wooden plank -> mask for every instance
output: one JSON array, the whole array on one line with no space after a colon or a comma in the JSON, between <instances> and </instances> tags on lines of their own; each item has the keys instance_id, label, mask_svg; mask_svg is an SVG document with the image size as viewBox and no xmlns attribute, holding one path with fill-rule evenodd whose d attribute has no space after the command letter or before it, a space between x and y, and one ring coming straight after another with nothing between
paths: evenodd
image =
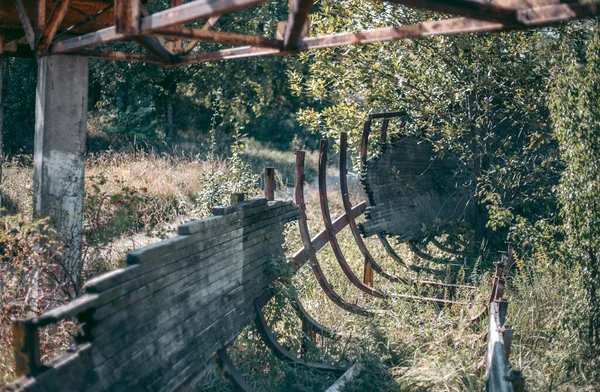
<instances>
[{"instance_id":1,"label":"wooden plank","mask_svg":"<svg viewBox=\"0 0 600 392\"><path fill-rule=\"evenodd\" d=\"M56 4L53 9L51 14L36 42L36 56L39 57L45 55L57 32L60 25L64 19L68 10L71 0L57 0Z\"/></svg>"},{"instance_id":2,"label":"wooden plank","mask_svg":"<svg viewBox=\"0 0 600 392\"><path fill-rule=\"evenodd\" d=\"M289 10L288 23L287 23L284 35L284 49L287 50L296 49L303 31L308 21L308 15L313 5L313 0L289 0Z\"/></svg>"},{"instance_id":3,"label":"wooden plank","mask_svg":"<svg viewBox=\"0 0 600 392\"><path fill-rule=\"evenodd\" d=\"M246 45L271 48L279 48L279 41L271 38L234 33L226 32L209 31L200 29L180 28L170 28L157 29L151 32L151 34L179 40L186 39L191 39L203 42L219 43L239 46L240 45Z\"/></svg>"},{"instance_id":4,"label":"wooden plank","mask_svg":"<svg viewBox=\"0 0 600 392\"><path fill-rule=\"evenodd\" d=\"M31 50L35 52L35 34L29 18L27 14L26 10L23 4L22 0L15 0L15 5L23 28L25 33L26 38Z\"/></svg>"},{"instance_id":5,"label":"wooden plank","mask_svg":"<svg viewBox=\"0 0 600 392\"><path fill-rule=\"evenodd\" d=\"M140 0L115 0L114 7L115 8L114 15L115 22L114 23L117 34L132 35L139 34L140 30L141 8Z\"/></svg>"},{"instance_id":6,"label":"wooden plank","mask_svg":"<svg viewBox=\"0 0 600 392\"><path fill-rule=\"evenodd\" d=\"M247 303L247 299L253 297L262 290L265 286L254 284L247 284L251 291L242 296L242 292L229 299L227 295L219 296L219 301L213 300L207 303L190 302L186 305L186 309L196 309L190 314L185 314L185 325L180 323L170 328L155 329L153 334L147 337L144 344L135 343L130 346L131 350L123 350L109 362L97 368L100 373L117 384L128 381L131 376L127 374L129 368L139 368L136 377L141 383L147 374L154 378L165 372L178 362L181 356L191 351L196 357L200 354L199 350L200 342L207 339L215 339L219 332L212 336L206 336L205 327L216 326L216 332L222 329L224 324L218 322L215 315L219 318L226 312L236 312L236 308L241 308L242 304ZM251 277L262 277L264 271L260 266L249 273ZM241 319L242 325L236 324L240 330L250 321ZM158 357L159 361L148 362L148 358ZM115 364L119 364L119 368L115 369ZM214 311L209 307L214 304ZM110 369L110 373L105 372Z\"/></svg>"}]
</instances>

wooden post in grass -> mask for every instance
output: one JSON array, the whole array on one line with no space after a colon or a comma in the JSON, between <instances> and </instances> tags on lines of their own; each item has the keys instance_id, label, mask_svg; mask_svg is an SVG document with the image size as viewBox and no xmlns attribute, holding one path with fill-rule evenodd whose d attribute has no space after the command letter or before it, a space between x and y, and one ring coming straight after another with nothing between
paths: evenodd
<instances>
[{"instance_id":1,"label":"wooden post in grass","mask_svg":"<svg viewBox=\"0 0 600 392\"><path fill-rule=\"evenodd\" d=\"M275 169L271 167L264 168L264 184L265 198L269 201L273 201L275 198L274 194L275 192Z\"/></svg>"}]
</instances>

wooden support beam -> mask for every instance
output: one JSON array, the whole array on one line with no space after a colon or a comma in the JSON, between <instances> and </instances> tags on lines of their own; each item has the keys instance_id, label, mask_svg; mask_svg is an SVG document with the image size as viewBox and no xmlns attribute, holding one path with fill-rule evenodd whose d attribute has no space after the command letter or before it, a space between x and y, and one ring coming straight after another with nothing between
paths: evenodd
<instances>
[{"instance_id":1,"label":"wooden support beam","mask_svg":"<svg viewBox=\"0 0 600 392\"><path fill-rule=\"evenodd\" d=\"M303 31L308 21L308 15L313 5L313 0L289 0L289 16L284 35L284 44L283 46L285 50L295 49L297 46Z\"/></svg>"},{"instance_id":2,"label":"wooden support beam","mask_svg":"<svg viewBox=\"0 0 600 392\"><path fill-rule=\"evenodd\" d=\"M58 0L47 22L38 37L36 44L36 56L39 57L43 56L47 51L53 40L68 10L71 0Z\"/></svg>"},{"instance_id":3,"label":"wooden support beam","mask_svg":"<svg viewBox=\"0 0 600 392\"><path fill-rule=\"evenodd\" d=\"M180 40L183 39L191 39L203 42L208 42L235 45L238 46L245 45L269 48L279 48L279 42L274 39L265 37L248 35L226 32L209 31L200 29L178 28L167 28L155 30L151 34Z\"/></svg>"},{"instance_id":4,"label":"wooden support beam","mask_svg":"<svg viewBox=\"0 0 600 392\"><path fill-rule=\"evenodd\" d=\"M472 0L384 0L393 3L414 8L423 9L441 13L450 14L486 21L494 22L498 22L509 25L517 25L518 23L514 10L509 9L496 5L498 4Z\"/></svg>"},{"instance_id":5,"label":"wooden support beam","mask_svg":"<svg viewBox=\"0 0 600 392\"><path fill-rule=\"evenodd\" d=\"M27 41L32 51L35 51L35 34L29 18L27 14L26 10L23 4L22 0L15 0L15 4L21 23L26 35Z\"/></svg>"},{"instance_id":6,"label":"wooden support beam","mask_svg":"<svg viewBox=\"0 0 600 392\"><path fill-rule=\"evenodd\" d=\"M120 34L131 35L139 34L140 30L141 9L140 8L141 5L139 0L116 0L114 5L115 9L114 13L116 33Z\"/></svg>"},{"instance_id":7,"label":"wooden support beam","mask_svg":"<svg viewBox=\"0 0 600 392\"><path fill-rule=\"evenodd\" d=\"M139 34L149 34L155 30L166 28L182 24L199 19L207 18L269 1L270 0L197 0L163 11L141 18L140 23ZM127 38L127 34L119 33L116 26L112 26L101 30L55 44L51 50L52 54L64 53L81 49L90 46L122 40ZM127 3L129 0L117 0ZM19 3L22 0L14 0ZM118 15L117 11L114 15Z\"/></svg>"}]
</instances>

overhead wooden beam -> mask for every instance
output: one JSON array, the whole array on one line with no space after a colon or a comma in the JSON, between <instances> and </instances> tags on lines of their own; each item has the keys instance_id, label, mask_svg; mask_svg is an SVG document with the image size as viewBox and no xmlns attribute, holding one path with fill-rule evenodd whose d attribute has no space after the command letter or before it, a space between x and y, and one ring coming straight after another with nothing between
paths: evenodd
<instances>
[{"instance_id":1,"label":"overhead wooden beam","mask_svg":"<svg viewBox=\"0 0 600 392\"><path fill-rule=\"evenodd\" d=\"M15 5L23 28L29 45L32 51L35 51L35 34L29 18L27 14L26 10L23 4L22 0L15 0Z\"/></svg>"},{"instance_id":2,"label":"overhead wooden beam","mask_svg":"<svg viewBox=\"0 0 600 392\"><path fill-rule=\"evenodd\" d=\"M492 3L473 0L383 0L388 2L405 6L437 12L456 15L485 21L498 22L505 24L514 25L518 23L514 10L508 9Z\"/></svg>"},{"instance_id":3,"label":"overhead wooden beam","mask_svg":"<svg viewBox=\"0 0 600 392\"><path fill-rule=\"evenodd\" d=\"M279 51L269 48L242 47L204 53L181 57L181 64L199 63L223 60L271 55L281 55L314 49L320 49L355 44L362 44L429 36L476 32L497 31L506 28L501 24L465 18L455 18L421 23L416 25L380 28L356 33L345 33L316 37L307 38L300 41L298 49L291 51Z\"/></svg>"},{"instance_id":4,"label":"overhead wooden beam","mask_svg":"<svg viewBox=\"0 0 600 392\"><path fill-rule=\"evenodd\" d=\"M279 41L271 38L233 33L212 31L198 29L178 28L166 28L153 31L152 34L154 34L174 39L192 39L204 42L209 42L234 45L238 46L245 45L274 48L279 48Z\"/></svg>"},{"instance_id":5,"label":"overhead wooden beam","mask_svg":"<svg viewBox=\"0 0 600 392\"><path fill-rule=\"evenodd\" d=\"M517 17L520 23L528 27L537 26L545 26L570 20L594 17L598 16L600 12L599 3L570 3L563 4L544 6L520 10L517 13Z\"/></svg>"},{"instance_id":6,"label":"overhead wooden beam","mask_svg":"<svg viewBox=\"0 0 600 392\"><path fill-rule=\"evenodd\" d=\"M125 39L126 35L117 33L115 26L77 37L61 41L53 44L49 52L53 54L67 53L73 51L82 49L91 46L101 44L108 43Z\"/></svg>"},{"instance_id":7,"label":"overhead wooden beam","mask_svg":"<svg viewBox=\"0 0 600 392\"><path fill-rule=\"evenodd\" d=\"M155 30L165 28L182 24L199 19L207 18L269 1L270 0L197 0L163 11L141 18L139 34L148 34ZM126 34L118 33L116 27L115 26L104 29L78 37L60 42L54 45L51 51L53 54L64 53L81 49L90 46L122 40L126 38ZM125 2L128 0L119 0ZM22 0L14 0L19 2Z\"/></svg>"},{"instance_id":8,"label":"overhead wooden beam","mask_svg":"<svg viewBox=\"0 0 600 392\"><path fill-rule=\"evenodd\" d=\"M296 48L302 33L308 21L308 15L313 5L313 0L289 0L289 15L284 37L284 49L288 50Z\"/></svg>"},{"instance_id":9,"label":"overhead wooden beam","mask_svg":"<svg viewBox=\"0 0 600 392\"><path fill-rule=\"evenodd\" d=\"M123 52L102 50L90 49L81 49L83 50L67 53L73 55L84 56L89 58L93 58L107 60L139 62L158 64L163 64L154 57L154 56L146 54L134 53L129 53Z\"/></svg>"},{"instance_id":10,"label":"overhead wooden beam","mask_svg":"<svg viewBox=\"0 0 600 392\"><path fill-rule=\"evenodd\" d=\"M58 0L55 5L51 14L36 42L36 56L39 57L43 56L47 51L58 30L58 29L64 18L68 10L71 0Z\"/></svg>"},{"instance_id":11,"label":"overhead wooden beam","mask_svg":"<svg viewBox=\"0 0 600 392\"><path fill-rule=\"evenodd\" d=\"M114 14L116 33L120 34L131 35L139 34L140 30L140 21L141 17L140 0L115 0L114 6L115 8Z\"/></svg>"},{"instance_id":12,"label":"overhead wooden beam","mask_svg":"<svg viewBox=\"0 0 600 392\"><path fill-rule=\"evenodd\" d=\"M230 12L240 9L264 3L271 0L196 0L179 6L155 13L148 17L142 19L141 24L141 29L143 33L147 33L153 30L169 27Z\"/></svg>"}]
</instances>

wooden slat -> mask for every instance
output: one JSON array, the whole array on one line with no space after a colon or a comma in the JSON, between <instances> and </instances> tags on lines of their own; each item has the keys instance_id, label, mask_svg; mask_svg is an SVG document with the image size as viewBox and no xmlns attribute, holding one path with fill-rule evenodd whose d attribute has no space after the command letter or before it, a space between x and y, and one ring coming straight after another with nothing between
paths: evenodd
<instances>
[{"instance_id":1,"label":"wooden slat","mask_svg":"<svg viewBox=\"0 0 600 392\"><path fill-rule=\"evenodd\" d=\"M238 46L243 45L272 48L279 48L279 42L274 39L265 37L248 35L226 32L209 31L200 29L180 28L175 28L171 28L159 29L152 32L154 34L174 39L192 39L204 42L209 42L234 45Z\"/></svg>"},{"instance_id":2,"label":"wooden slat","mask_svg":"<svg viewBox=\"0 0 600 392\"><path fill-rule=\"evenodd\" d=\"M303 30L308 20L308 15L313 5L313 0L290 0L289 5L290 6L288 21L284 36L284 49L288 50L291 49L295 49L297 46Z\"/></svg>"},{"instance_id":3,"label":"wooden slat","mask_svg":"<svg viewBox=\"0 0 600 392\"><path fill-rule=\"evenodd\" d=\"M29 45L32 51L35 51L35 34L25 8L23 4L22 0L15 0L15 4L17 11Z\"/></svg>"},{"instance_id":4,"label":"wooden slat","mask_svg":"<svg viewBox=\"0 0 600 392\"><path fill-rule=\"evenodd\" d=\"M60 25L64 19L68 10L71 0L58 0L49 18L37 40L36 45L36 56L40 57L46 53L56 34Z\"/></svg>"}]
</instances>

